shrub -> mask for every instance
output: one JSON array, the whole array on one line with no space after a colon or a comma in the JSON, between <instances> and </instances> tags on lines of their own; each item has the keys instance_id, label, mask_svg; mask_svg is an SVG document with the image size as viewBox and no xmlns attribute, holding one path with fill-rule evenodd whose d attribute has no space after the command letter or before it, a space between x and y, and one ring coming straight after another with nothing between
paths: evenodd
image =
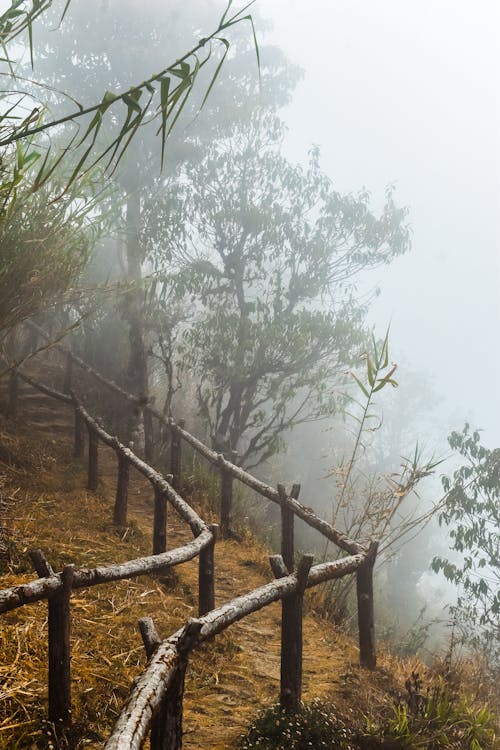
<instances>
[{"instance_id":1,"label":"shrub","mask_svg":"<svg viewBox=\"0 0 500 750\"><path fill-rule=\"evenodd\" d=\"M392 714L380 725L370 720L366 733L360 740L360 746L366 750L376 750L376 748L391 748L391 750L402 750L409 747L415 750L440 750L444 748L453 748L457 750L491 750L495 745L495 723L493 713L486 707L477 707L469 703L465 697L460 695L444 681L440 680L424 689L419 674L414 671L405 683L406 695L398 696L392 708Z\"/></svg>"},{"instance_id":2,"label":"shrub","mask_svg":"<svg viewBox=\"0 0 500 750\"><path fill-rule=\"evenodd\" d=\"M355 746L352 742L350 730L338 716L332 705L315 700L307 704L302 704L296 713L290 713L283 710L279 704L264 710L241 739L239 745L240 750L309 750L313 749L318 750L355 750Z\"/></svg>"}]
</instances>

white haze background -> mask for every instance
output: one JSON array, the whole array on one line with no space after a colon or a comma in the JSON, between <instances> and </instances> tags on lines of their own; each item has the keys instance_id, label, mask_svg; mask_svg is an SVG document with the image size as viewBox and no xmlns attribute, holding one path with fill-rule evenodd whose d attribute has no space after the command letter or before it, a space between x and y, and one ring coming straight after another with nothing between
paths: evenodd
<instances>
[{"instance_id":1,"label":"white haze background","mask_svg":"<svg viewBox=\"0 0 500 750\"><path fill-rule=\"evenodd\" d=\"M270 0L257 4L263 16L270 19L275 27L266 37L283 48L293 62L305 69L290 106L282 114L289 128L285 149L291 159L303 160L312 142L321 146L323 167L339 190L355 192L365 185L377 203L382 200L385 185L395 183L397 202L409 206L413 235L413 251L372 275L368 284L379 286L382 293L373 305L370 319L381 336L390 322L391 355L401 366L397 375L404 390L405 366L429 372L434 390L444 399L439 408L447 424L459 429L466 418L485 431L484 440L488 445L500 444L499 163L500 5L494 0L307 0Z\"/></svg>"}]
</instances>

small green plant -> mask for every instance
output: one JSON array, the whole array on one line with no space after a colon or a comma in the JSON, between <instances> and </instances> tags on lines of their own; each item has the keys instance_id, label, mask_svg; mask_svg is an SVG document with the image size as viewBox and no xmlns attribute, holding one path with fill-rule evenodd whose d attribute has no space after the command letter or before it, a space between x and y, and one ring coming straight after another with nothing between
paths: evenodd
<instances>
[{"instance_id":1,"label":"small green plant","mask_svg":"<svg viewBox=\"0 0 500 750\"><path fill-rule=\"evenodd\" d=\"M478 708L470 704L465 697L460 695L443 680L438 681L424 690L421 678L417 672L412 672L405 684L406 694L397 696L392 709L392 713L381 726L373 718L368 719L366 731L361 740L361 747L369 749L383 748L423 750L440 750L444 748L454 748L458 750L492 750L495 746L495 723L493 713L485 706Z\"/></svg>"},{"instance_id":2,"label":"small green plant","mask_svg":"<svg viewBox=\"0 0 500 750\"><path fill-rule=\"evenodd\" d=\"M238 747L242 750L310 750L318 750L322 748L330 750L355 750L356 746L352 741L352 734L350 730L338 716L333 706L315 699L310 703L303 703L295 714L284 711L278 704L263 711L257 719L251 726L246 734L242 736Z\"/></svg>"}]
</instances>

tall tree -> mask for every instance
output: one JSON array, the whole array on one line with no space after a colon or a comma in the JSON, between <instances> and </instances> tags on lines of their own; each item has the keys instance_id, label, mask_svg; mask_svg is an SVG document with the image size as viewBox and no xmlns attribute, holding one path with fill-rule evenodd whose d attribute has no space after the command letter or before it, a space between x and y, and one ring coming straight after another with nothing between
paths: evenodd
<instances>
[{"instance_id":1,"label":"tall tree","mask_svg":"<svg viewBox=\"0 0 500 750\"><path fill-rule=\"evenodd\" d=\"M301 421L315 419L331 410L332 379L349 362L363 340L364 306L355 299L353 282L362 271L386 263L409 248L409 231L405 222L406 210L396 208L390 190L382 213L378 218L370 211L368 194L340 195L320 169L318 149L312 149L307 169L289 163L278 150L284 129L277 116L267 111L255 110L251 119L211 145L197 165L186 164L181 181L145 212L146 230L152 241L152 259L160 269L166 256L174 256L181 267L175 277L176 292L193 297L195 313L193 323L185 334L182 352L183 366L198 375L198 407L210 424L215 446L239 450L241 463L255 467L279 450L283 433ZM164 222L158 222L158 211L163 209ZM188 230L176 232L181 225Z\"/></svg>"},{"instance_id":2,"label":"tall tree","mask_svg":"<svg viewBox=\"0 0 500 750\"><path fill-rule=\"evenodd\" d=\"M129 356L126 384L131 391L147 400L149 388L143 313L142 267L144 254L139 235L141 207L145 196L161 181L157 134L162 139L161 161L164 161L165 138L183 109L194 115L196 104L213 89L211 76L218 75L219 67L213 68L207 77L202 69L218 39L198 41L194 55L183 55L184 40L193 36L194 27L199 28L213 14L210 5L196 8L196 16L180 13L180 4L167 6L163 3L151 2L146 4L97 1L70 5L61 28L54 29L66 3L55 3L43 29L39 29L36 59L37 74L42 82L51 86L50 103L58 118L73 107L76 99L86 110L96 90L106 90L100 110L90 113L85 124L90 143L83 146L83 154L76 157L75 173L82 168L84 155L89 162L105 153L113 168L121 160L120 167L115 174L117 186L115 200L122 202L121 216L122 226L116 228L123 241L123 253L131 286L122 309L129 331ZM225 34L242 14L232 15L228 5L218 30ZM151 79L150 71L163 69L166 48L179 59L167 70ZM131 431L137 439L141 433L141 414L132 416ZM125 124L118 120L117 102L127 104ZM200 93L193 97L192 86L198 76L203 79ZM175 149L167 148L170 169L176 163ZM124 146L133 135L135 145L124 154ZM71 100L60 95L61 88L71 92ZM159 103L154 107L155 89L159 89ZM222 51L227 51L228 42L219 40ZM102 124L106 115L108 119L107 133ZM136 84L137 80L145 80L146 84ZM144 123L153 120L149 127Z\"/></svg>"}]
</instances>

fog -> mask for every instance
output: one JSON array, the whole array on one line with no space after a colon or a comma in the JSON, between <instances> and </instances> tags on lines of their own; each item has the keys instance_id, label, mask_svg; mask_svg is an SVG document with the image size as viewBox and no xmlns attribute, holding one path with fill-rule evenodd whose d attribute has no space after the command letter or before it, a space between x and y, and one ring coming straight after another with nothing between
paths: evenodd
<instances>
[{"instance_id":1,"label":"fog","mask_svg":"<svg viewBox=\"0 0 500 750\"><path fill-rule=\"evenodd\" d=\"M261 196L257 188L261 173L252 165L253 184L241 186L235 171L244 138L230 142L230 127L250 124L258 103L270 118L261 117L273 145L279 143L279 127L268 123L276 111L287 127L281 152L292 162L307 165L311 147L319 147L321 169L339 193L357 196L368 190L376 214L384 212L387 186L394 186L395 205L408 207L412 250L356 275L356 298L371 302L364 326L382 340L388 328L390 358L397 366L398 392L381 392L376 401L378 428L363 445L361 473L382 477L396 471L418 441L428 460L448 456L446 434L468 422L484 431L484 442L491 447L500 444L500 230L499 195L500 153L500 8L495 1L470 2L399 0L262 0L253 6L263 76L260 94L250 25L231 51L201 113L197 110L211 77L204 76L196 99L190 100L168 142L166 171L159 174L160 144L140 133L116 174L110 209L114 216L85 281L93 284L125 277L136 282L158 270L163 283L177 263L192 279L182 279L182 299L159 296L148 278L149 308L137 313L143 301L137 292L134 313L124 313L126 302L93 311L73 342L101 368L136 393L148 394L148 378L154 398L174 395L174 414L187 408L192 426L218 450L246 448L282 395L280 380L259 400L244 441L234 425L244 407L226 419L233 394L228 397L230 334L222 353L207 349L215 318L208 301L227 291L237 272L236 252L208 240L247 237L297 251L298 266L305 261L294 245L293 232L279 236L265 223L287 192ZM97 101L108 88L115 92L143 80L192 46L196 39L213 29L226 4L217 2L164 3L102 2L70 4L70 32L58 38L56 13L51 28L37 30L34 76L86 103ZM266 453L258 471L268 481L301 481L304 501L331 517L335 488L331 468L348 456L353 444L353 423L338 418L304 424L281 436L285 450ZM277 333L289 271L286 259L273 266L279 251L266 257L272 271L263 274L252 245L252 267L239 322L259 321L259 302L266 300L277 351L289 353ZM424 602L431 586L426 571L437 541L433 527L384 573L398 592L398 563ZM132 353L105 360L111 337L125 350L135 324L135 341L142 340L143 371L130 376ZM439 473L453 471L453 463L436 471L412 506L425 509L441 495ZM202 364L192 355L179 376L173 362L189 337L208 352ZM75 102L47 93L53 115L70 112ZM306 314L314 318L327 294L316 290ZM252 343L234 366L254 362L260 349ZM111 121L99 134L98 146L117 124L118 102ZM310 383L299 383L289 402L299 404ZM237 195L255 198L254 205L233 207ZM361 336L351 338L339 327L350 353ZM228 212L215 202L228 189ZM220 378L211 391L201 392L210 376ZM220 310L219 318L230 332L235 326ZM238 222L246 223L243 235L231 234ZM391 602L408 609L403 593ZM201 290L205 274L217 280ZM291 66L289 73L276 46L286 55ZM148 375L146 351L155 358ZM294 89L295 65L303 72ZM442 609L443 590L438 585L437 601ZM349 524L349 511L335 519Z\"/></svg>"},{"instance_id":2,"label":"fog","mask_svg":"<svg viewBox=\"0 0 500 750\"><path fill-rule=\"evenodd\" d=\"M500 254L499 176L500 172L500 8L494 0L478 2L376 0L372 2L312 0L306 4L293 0L274 0L261 8L275 25L269 35L305 73L284 116L289 129L285 147L293 159L301 160L312 142L320 145L323 166L339 189L355 192L365 185L379 199L386 184L396 184L398 202L409 206L414 249L369 280L382 289L369 318L382 334L390 322L393 358L428 373L435 390L443 397L442 412L458 428L465 419L484 430L486 444L497 445L500 438ZM405 367L398 372L401 389L405 387Z\"/></svg>"}]
</instances>

